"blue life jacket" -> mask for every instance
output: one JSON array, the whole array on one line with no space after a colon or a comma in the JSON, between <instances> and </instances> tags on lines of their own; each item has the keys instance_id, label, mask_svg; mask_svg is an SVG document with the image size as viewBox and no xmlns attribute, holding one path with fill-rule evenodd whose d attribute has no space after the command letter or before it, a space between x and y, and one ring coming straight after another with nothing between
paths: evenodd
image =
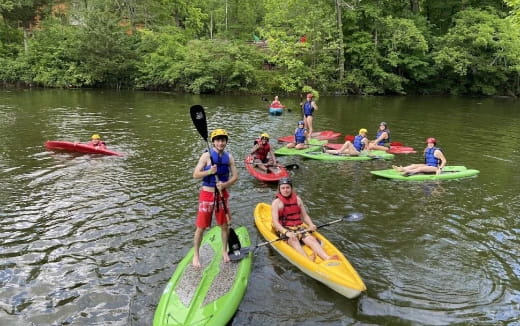
<instances>
[{"instance_id":1,"label":"blue life jacket","mask_svg":"<svg viewBox=\"0 0 520 326\"><path fill-rule=\"evenodd\" d=\"M303 107L303 112L305 116L308 116L313 114L314 108L312 105L312 101L307 101L303 104L302 109Z\"/></svg>"},{"instance_id":2,"label":"blue life jacket","mask_svg":"<svg viewBox=\"0 0 520 326\"><path fill-rule=\"evenodd\" d=\"M357 151L362 151L364 148L365 147L365 143L361 142L367 137L361 135L357 135L354 139L353 144Z\"/></svg>"},{"instance_id":3,"label":"blue life jacket","mask_svg":"<svg viewBox=\"0 0 520 326\"><path fill-rule=\"evenodd\" d=\"M382 130L384 131L379 130L376 135L376 139L380 137L382 133L386 132L387 134L387 138L382 140L383 141L378 142L377 145L382 146L387 146L388 143L389 145L390 139L390 131L388 129Z\"/></svg>"},{"instance_id":4,"label":"blue life jacket","mask_svg":"<svg viewBox=\"0 0 520 326\"><path fill-rule=\"evenodd\" d=\"M441 160L435 157L434 154L435 150L438 150L442 152L441 148L433 147L426 149L426 150L424 154L425 160L425 164L429 166L431 166L438 167L441 161Z\"/></svg>"},{"instance_id":5,"label":"blue life jacket","mask_svg":"<svg viewBox=\"0 0 520 326\"><path fill-rule=\"evenodd\" d=\"M295 142L296 144L305 143L306 138L305 134L306 130L305 128L297 128L295 132Z\"/></svg>"},{"instance_id":6,"label":"blue life jacket","mask_svg":"<svg viewBox=\"0 0 520 326\"><path fill-rule=\"evenodd\" d=\"M217 165L217 172L216 174L221 182L225 182L229 180L230 169L229 168L229 153L225 151L222 156L219 156L218 152L213 149L211 149L210 153L212 162ZM216 185L216 178L214 174L205 176L202 180L202 186L215 187ZM211 166L205 166L204 171L210 170Z\"/></svg>"}]
</instances>

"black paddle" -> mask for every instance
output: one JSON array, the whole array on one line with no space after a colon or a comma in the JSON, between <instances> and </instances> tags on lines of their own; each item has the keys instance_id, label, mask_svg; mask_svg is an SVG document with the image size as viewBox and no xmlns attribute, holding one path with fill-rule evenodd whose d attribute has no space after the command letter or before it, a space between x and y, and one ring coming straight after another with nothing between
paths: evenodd
<instances>
[{"instance_id":1,"label":"black paddle","mask_svg":"<svg viewBox=\"0 0 520 326\"><path fill-rule=\"evenodd\" d=\"M257 244L253 247L248 247L242 248L238 251L234 252L230 257L230 260L239 260L245 257L249 252L254 251L258 248L279 241L287 239L286 235L276 239ZM362 220L364 217L362 213L354 212L356 213L351 213L346 216L317 226L317 229L333 224L340 222L352 222ZM298 234L308 232L312 232L309 230L302 230L294 233Z\"/></svg>"},{"instance_id":2,"label":"black paddle","mask_svg":"<svg viewBox=\"0 0 520 326\"><path fill-rule=\"evenodd\" d=\"M211 150L208 139L208 132L206 115L204 109L201 105L194 105L190 107L190 115L194 125L201 136L205 141L207 145L208 151L212 165L214 165L213 159L211 155ZM241 246L237 235L233 228L229 227L228 242L228 246L231 253L240 250ZM230 223L230 218L226 203L224 198L217 187L215 187L215 193L221 200L222 205L224 209L228 223ZM216 173L215 176L218 183L218 176Z\"/></svg>"},{"instance_id":3,"label":"black paddle","mask_svg":"<svg viewBox=\"0 0 520 326\"><path fill-rule=\"evenodd\" d=\"M284 168L290 170L300 169L298 164L289 164L287 165L283 165ZM258 163L248 162L244 162L244 164L251 164L253 165ZM269 167L276 167L276 165L266 165Z\"/></svg>"}]
</instances>

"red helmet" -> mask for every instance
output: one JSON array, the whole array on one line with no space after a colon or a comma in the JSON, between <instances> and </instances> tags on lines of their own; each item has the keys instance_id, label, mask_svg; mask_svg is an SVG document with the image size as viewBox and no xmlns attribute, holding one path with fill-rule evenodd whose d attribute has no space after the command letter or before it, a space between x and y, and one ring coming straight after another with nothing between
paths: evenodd
<instances>
[{"instance_id":1,"label":"red helmet","mask_svg":"<svg viewBox=\"0 0 520 326\"><path fill-rule=\"evenodd\" d=\"M313 94L312 93L308 93L306 97L308 98L312 98L313 96Z\"/></svg>"},{"instance_id":2,"label":"red helmet","mask_svg":"<svg viewBox=\"0 0 520 326\"><path fill-rule=\"evenodd\" d=\"M428 138L427 137L426 143L432 143L436 144L436 139L432 137Z\"/></svg>"}]
</instances>

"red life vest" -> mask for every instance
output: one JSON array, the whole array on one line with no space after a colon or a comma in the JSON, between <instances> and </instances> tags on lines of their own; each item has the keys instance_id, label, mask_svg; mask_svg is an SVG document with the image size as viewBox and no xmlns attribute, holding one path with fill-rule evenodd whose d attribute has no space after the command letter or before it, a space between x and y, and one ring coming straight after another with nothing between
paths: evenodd
<instances>
[{"instance_id":1,"label":"red life vest","mask_svg":"<svg viewBox=\"0 0 520 326\"><path fill-rule=\"evenodd\" d=\"M255 158L256 158L263 161L267 159L267 156L271 149L270 150L270 145L268 142L265 144L260 140L258 140L256 141L259 146L257 150L255 152Z\"/></svg>"},{"instance_id":2,"label":"red life vest","mask_svg":"<svg viewBox=\"0 0 520 326\"><path fill-rule=\"evenodd\" d=\"M301 216L301 211L297 201L297 195L293 191L290 197L284 197L279 192L276 196L281 200L283 204L283 208L278 210L279 220L282 226L297 226L303 223Z\"/></svg>"}]
</instances>

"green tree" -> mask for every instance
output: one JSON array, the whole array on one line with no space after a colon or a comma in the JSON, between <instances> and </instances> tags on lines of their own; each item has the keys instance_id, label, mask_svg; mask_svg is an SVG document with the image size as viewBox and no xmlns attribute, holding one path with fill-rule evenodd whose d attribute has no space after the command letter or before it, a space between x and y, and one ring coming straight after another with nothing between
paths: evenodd
<instances>
[{"instance_id":1,"label":"green tree","mask_svg":"<svg viewBox=\"0 0 520 326\"><path fill-rule=\"evenodd\" d=\"M520 31L508 20L500 17L493 11L474 9L469 9L459 13L456 17L454 26L443 36L438 39L438 45L434 55L435 62L442 68L441 74L443 78L437 82L441 89L452 94L475 94L492 95L499 94L516 95L520 94L519 83L520 61Z\"/></svg>"}]
</instances>

